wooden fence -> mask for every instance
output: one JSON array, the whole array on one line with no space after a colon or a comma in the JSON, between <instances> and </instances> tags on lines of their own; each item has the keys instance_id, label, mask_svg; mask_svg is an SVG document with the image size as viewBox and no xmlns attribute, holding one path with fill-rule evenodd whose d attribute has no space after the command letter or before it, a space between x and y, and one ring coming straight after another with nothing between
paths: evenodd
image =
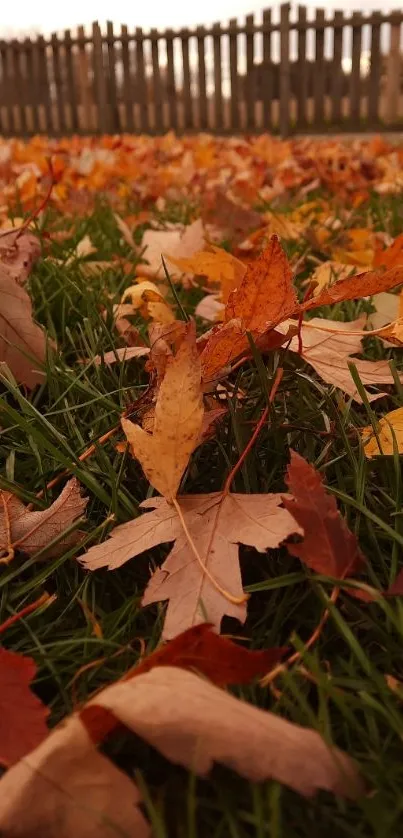
<instances>
[{"instance_id":1,"label":"wooden fence","mask_svg":"<svg viewBox=\"0 0 403 838\"><path fill-rule=\"evenodd\" d=\"M147 32L122 25L118 32L110 21L103 29L95 22L90 33L83 27L46 38L0 41L0 134L22 136L44 132L55 136L76 133L162 133L170 129L180 132L209 131L220 133L279 131L284 137L294 132L349 131L403 129L403 103L402 12L346 15L337 11L331 17L321 9L292 8L287 4L256 17L250 14L242 23L232 19L228 24L160 32L154 29Z\"/></svg>"}]
</instances>

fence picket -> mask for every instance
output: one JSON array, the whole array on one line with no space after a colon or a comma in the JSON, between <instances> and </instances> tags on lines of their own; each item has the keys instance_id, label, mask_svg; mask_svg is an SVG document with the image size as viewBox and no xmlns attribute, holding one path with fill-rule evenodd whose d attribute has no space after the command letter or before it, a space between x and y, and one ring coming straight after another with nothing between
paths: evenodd
<instances>
[{"instance_id":1,"label":"fence picket","mask_svg":"<svg viewBox=\"0 0 403 838\"><path fill-rule=\"evenodd\" d=\"M336 124L340 123L342 116L342 71L343 73L342 62L343 30L341 25L344 18L343 12L334 12L334 32L333 51L332 74L332 119Z\"/></svg>"},{"instance_id":2,"label":"fence picket","mask_svg":"<svg viewBox=\"0 0 403 838\"><path fill-rule=\"evenodd\" d=\"M280 89L279 96L280 100L279 117L279 127L280 133L283 137L287 137L289 133L290 117L289 109L290 101L290 59L289 36L290 29L289 26L289 16L290 8L289 4L281 5L280 18Z\"/></svg>"},{"instance_id":3,"label":"fence picket","mask_svg":"<svg viewBox=\"0 0 403 838\"><path fill-rule=\"evenodd\" d=\"M298 22L302 25L298 32L298 49L297 80L297 118L298 122L302 127L306 126L308 120L307 113L308 83L306 51L306 31L305 27L307 16L305 7L299 7L298 12Z\"/></svg>"},{"instance_id":4,"label":"fence picket","mask_svg":"<svg viewBox=\"0 0 403 838\"><path fill-rule=\"evenodd\" d=\"M213 36L214 77L214 112L215 116L214 121L214 126L216 131L223 131L223 108L222 85L221 49L221 28L219 23L215 23L212 28Z\"/></svg>"},{"instance_id":5,"label":"fence picket","mask_svg":"<svg viewBox=\"0 0 403 838\"><path fill-rule=\"evenodd\" d=\"M231 94L230 111L230 123L232 131L238 131L240 127L239 112L238 79L238 47L237 24L236 19L231 19L229 23L229 51L230 73Z\"/></svg>"},{"instance_id":6,"label":"fence picket","mask_svg":"<svg viewBox=\"0 0 403 838\"><path fill-rule=\"evenodd\" d=\"M272 124L272 110L271 105L273 97L273 73L271 47L271 31L264 31L263 38L263 60L264 70L262 78L263 116L263 130L267 130L271 128ZM271 10L267 9L263 11L263 24L271 26Z\"/></svg>"},{"instance_id":7,"label":"fence picket","mask_svg":"<svg viewBox=\"0 0 403 838\"><path fill-rule=\"evenodd\" d=\"M122 25L121 29L122 49L123 86L123 94L125 109L125 130L129 132L134 132L133 106L132 83L131 53L129 50L129 44L128 29L126 25Z\"/></svg>"},{"instance_id":8,"label":"fence picket","mask_svg":"<svg viewBox=\"0 0 403 838\"><path fill-rule=\"evenodd\" d=\"M198 82L199 116L199 130L207 129L208 125L207 110L206 79L205 52L205 32L204 27L197 27L196 32L197 36L198 54Z\"/></svg>"},{"instance_id":9,"label":"fence picket","mask_svg":"<svg viewBox=\"0 0 403 838\"><path fill-rule=\"evenodd\" d=\"M190 60L189 62L189 33L185 30L181 40L182 55L183 73L183 89L184 111L184 130L190 130L193 128L193 115L191 89Z\"/></svg>"},{"instance_id":10,"label":"fence picket","mask_svg":"<svg viewBox=\"0 0 403 838\"><path fill-rule=\"evenodd\" d=\"M52 58L53 68L53 76L55 88L55 96L57 115L58 129L58 133L61 134L65 133L66 129L65 108L64 95L62 87L62 80L60 56L60 43L55 32L51 37ZM27 62L28 60L29 42L27 43Z\"/></svg>"},{"instance_id":11,"label":"fence picket","mask_svg":"<svg viewBox=\"0 0 403 838\"><path fill-rule=\"evenodd\" d=\"M108 20L107 27L108 66L109 112L109 129L111 133L118 132L122 130L117 92L116 71L116 63L113 22Z\"/></svg>"},{"instance_id":12,"label":"fence picket","mask_svg":"<svg viewBox=\"0 0 403 838\"><path fill-rule=\"evenodd\" d=\"M247 31L246 38L246 77L244 87L246 102L246 129L253 132L255 125L255 111L256 91L254 61L254 33L247 30L254 27L254 14L246 16L246 25Z\"/></svg>"},{"instance_id":13,"label":"fence picket","mask_svg":"<svg viewBox=\"0 0 403 838\"><path fill-rule=\"evenodd\" d=\"M360 121L361 101L361 63L362 41L362 22L363 18L361 13L354 13L352 16L353 27L352 48L352 60L350 84L350 117L354 127L358 126Z\"/></svg>"},{"instance_id":14,"label":"fence picket","mask_svg":"<svg viewBox=\"0 0 403 838\"><path fill-rule=\"evenodd\" d=\"M371 35L371 53L369 83L368 110L368 118L370 125L376 124L378 116L379 100L380 73L381 63L380 40L380 14L374 12Z\"/></svg>"},{"instance_id":15,"label":"fence picket","mask_svg":"<svg viewBox=\"0 0 403 838\"><path fill-rule=\"evenodd\" d=\"M315 64L314 87L314 115L315 123L320 127L324 121L324 85L325 77L324 54L324 39L325 27L324 29L325 15L324 10L317 8L316 15L316 21L317 27L315 31Z\"/></svg>"}]
</instances>

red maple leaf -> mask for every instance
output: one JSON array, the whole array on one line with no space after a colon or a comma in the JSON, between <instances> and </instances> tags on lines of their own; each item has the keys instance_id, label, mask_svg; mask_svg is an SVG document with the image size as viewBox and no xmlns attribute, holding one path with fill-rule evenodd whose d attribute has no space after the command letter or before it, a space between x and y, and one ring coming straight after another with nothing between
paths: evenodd
<instances>
[{"instance_id":1,"label":"red maple leaf","mask_svg":"<svg viewBox=\"0 0 403 838\"><path fill-rule=\"evenodd\" d=\"M0 647L0 764L10 767L27 753L39 745L48 733L46 722L49 710L31 690L30 685L36 673L36 666L33 659Z\"/></svg>"},{"instance_id":2,"label":"red maple leaf","mask_svg":"<svg viewBox=\"0 0 403 838\"><path fill-rule=\"evenodd\" d=\"M335 498L327 492L321 474L301 456L294 451L291 451L291 461L287 471L286 482L293 497L285 496L283 500L284 505L304 531L304 538L300 543L287 543L288 552L297 557L315 572L341 579L359 570L365 561L358 544L357 538L349 529L345 520L338 510Z\"/></svg>"}]
</instances>

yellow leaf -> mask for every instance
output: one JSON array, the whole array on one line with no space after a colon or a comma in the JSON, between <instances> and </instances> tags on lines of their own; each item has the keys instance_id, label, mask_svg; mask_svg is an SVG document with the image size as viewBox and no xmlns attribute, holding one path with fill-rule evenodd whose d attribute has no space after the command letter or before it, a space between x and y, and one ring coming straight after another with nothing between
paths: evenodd
<instances>
[{"instance_id":1,"label":"yellow leaf","mask_svg":"<svg viewBox=\"0 0 403 838\"><path fill-rule=\"evenodd\" d=\"M131 453L139 459L145 474L151 484L171 503L176 496L181 478L200 435L204 413L201 383L201 365L197 349L194 324L191 324L175 356L169 363L159 391L155 409L153 433L148 433L127 419L122 418L121 423L131 448Z\"/></svg>"},{"instance_id":2,"label":"yellow leaf","mask_svg":"<svg viewBox=\"0 0 403 838\"><path fill-rule=\"evenodd\" d=\"M397 409L388 413L379 421L378 432L378 440L371 426L362 429L361 433L366 457L371 458L374 456L389 456L395 454L395 447L399 454L403 453L403 406Z\"/></svg>"},{"instance_id":3,"label":"yellow leaf","mask_svg":"<svg viewBox=\"0 0 403 838\"><path fill-rule=\"evenodd\" d=\"M230 292L241 283L246 271L246 266L239 260L230 253L222 249L211 245L211 251L199 251L189 258L181 258L170 256L166 256L175 266L180 268L183 272L207 276L208 281L220 284L222 301L226 304Z\"/></svg>"},{"instance_id":4,"label":"yellow leaf","mask_svg":"<svg viewBox=\"0 0 403 838\"><path fill-rule=\"evenodd\" d=\"M355 273L354 268L351 264L346 264L335 261L327 261L317 267L312 275L307 282L314 283L313 296L316 297L325 288L330 285Z\"/></svg>"},{"instance_id":5,"label":"yellow leaf","mask_svg":"<svg viewBox=\"0 0 403 838\"><path fill-rule=\"evenodd\" d=\"M122 297L121 304L125 304L129 299L131 302L132 311L125 313L135 313L138 309L144 317L149 317L153 320L164 324L168 324L175 321L175 316L168 304L164 299L161 292L154 283L148 280L144 280L127 288Z\"/></svg>"}]
</instances>

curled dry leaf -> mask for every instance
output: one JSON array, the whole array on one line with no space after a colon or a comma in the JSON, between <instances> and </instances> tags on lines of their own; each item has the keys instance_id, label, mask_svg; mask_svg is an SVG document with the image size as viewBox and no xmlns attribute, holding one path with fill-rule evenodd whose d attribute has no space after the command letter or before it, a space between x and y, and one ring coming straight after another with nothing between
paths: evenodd
<instances>
[{"instance_id":1,"label":"curled dry leaf","mask_svg":"<svg viewBox=\"0 0 403 838\"><path fill-rule=\"evenodd\" d=\"M338 510L335 498L327 492L323 484L323 477L306 460L294 451L291 451L291 461L287 471L286 482L293 498L285 496L283 500L284 505L305 533L302 542L286 544L290 554L297 557L315 572L341 579L352 574L361 568L364 562L364 558L360 550L356 536L350 531L347 524Z\"/></svg>"},{"instance_id":2,"label":"curled dry leaf","mask_svg":"<svg viewBox=\"0 0 403 838\"><path fill-rule=\"evenodd\" d=\"M229 252L217 247L211 244L211 250L207 251L199 251L189 258L168 257L170 261L184 272L204 276L207 278L208 282L219 286L220 290L220 299L224 304L227 302L230 292L235 288L239 286L243 279L246 271L246 266Z\"/></svg>"},{"instance_id":3,"label":"curled dry leaf","mask_svg":"<svg viewBox=\"0 0 403 838\"><path fill-rule=\"evenodd\" d=\"M0 491L0 558L0 563L10 561L17 550L29 555L33 555L43 549L73 523L84 511L89 499L80 496L80 485L75 477L68 482L59 496L47 509L36 511L29 511L18 497L9 492ZM52 551L47 552L47 556L59 554L66 548L75 543L77 539L77 533L71 533L59 541Z\"/></svg>"},{"instance_id":4,"label":"curled dry leaf","mask_svg":"<svg viewBox=\"0 0 403 838\"><path fill-rule=\"evenodd\" d=\"M138 458L149 481L167 500L172 501L176 496L182 476L201 431L204 410L201 383L201 369L199 356L197 350L194 324L191 324L176 354L168 363L163 381L160 387L155 408L153 434L148 433L127 419L122 419L122 427L128 440L132 454Z\"/></svg>"},{"instance_id":5,"label":"curled dry leaf","mask_svg":"<svg viewBox=\"0 0 403 838\"><path fill-rule=\"evenodd\" d=\"M314 318L302 324L301 336L302 342L302 351L301 356L317 373L326 382L340 389L351 397L358 403L362 403L362 399L358 392L348 364L353 363L356 368L364 387L382 386L386 384L393 385L394 379L387 361L370 361L356 358L351 356L362 351L362 335L356 333L361 331L364 324L363 319L346 323L337 321L332 321L321 318ZM293 336L288 348L291 352L299 353L299 345L298 336ZM382 391L376 393L366 390L368 400L373 401L385 395ZM281 324L281 330L290 324Z\"/></svg>"},{"instance_id":6,"label":"curled dry leaf","mask_svg":"<svg viewBox=\"0 0 403 838\"><path fill-rule=\"evenodd\" d=\"M378 426L376 435L371 425L362 429L361 432L365 455L368 459L377 456L393 456L396 452L399 454L403 453L403 406L395 410L388 413L379 420Z\"/></svg>"},{"instance_id":7,"label":"curled dry leaf","mask_svg":"<svg viewBox=\"0 0 403 838\"><path fill-rule=\"evenodd\" d=\"M0 781L0 832L8 838L30 838L34 836L57 838L107 838L120 835L135 838L150 838L150 829L138 807L141 800L140 794L134 783L109 760L96 750L87 731L77 716L72 716L52 731L42 744L6 773Z\"/></svg>"},{"instance_id":8,"label":"curled dry leaf","mask_svg":"<svg viewBox=\"0 0 403 838\"><path fill-rule=\"evenodd\" d=\"M26 290L16 283L0 265L0 370L2 362L8 365L17 382L31 388L44 380L44 374L41 370L46 356L46 344L44 330L33 321L31 300Z\"/></svg>"},{"instance_id":9,"label":"curled dry leaf","mask_svg":"<svg viewBox=\"0 0 403 838\"><path fill-rule=\"evenodd\" d=\"M169 601L162 638L169 639L190 627L208 620L219 630L223 615L229 615L244 623L246 616L246 605L244 601L238 554L238 543L254 547L261 552L277 547L292 534L302 532L295 520L282 506L282 496L278 494L250 495L213 493L209 495L195 495L179 498L180 511L193 544L204 564L203 568L191 548L183 526L175 508L164 499L156 497L142 502L141 507L154 511L114 529L107 541L90 549L79 561L89 570L104 567L115 569L142 552L164 542L176 542L161 568L155 571L147 587L143 600L143 605L165 600Z\"/></svg>"},{"instance_id":10,"label":"curled dry leaf","mask_svg":"<svg viewBox=\"0 0 403 838\"><path fill-rule=\"evenodd\" d=\"M138 346L130 347L126 347L118 348L104 353L103 355L96 355L91 361L97 366L104 364L107 365L111 365L117 362L122 362L141 357L148 356L150 353L150 349L145 346ZM88 363L88 361L84 361L81 363Z\"/></svg>"},{"instance_id":11,"label":"curled dry leaf","mask_svg":"<svg viewBox=\"0 0 403 838\"><path fill-rule=\"evenodd\" d=\"M203 249L205 237L203 222L199 219L186 227L173 230L146 230L143 236L142 243L144 250L142 258L147 264L141 264L138 269L139 274L156 278L165 278L165 273L161 257L167 253L166 262L171 278L178 278L183 273L182 269L175 268L169 257L189 258L196 252Z\"/></svg>"},{"instance_id":12,"label":"curled dry leaf","mask_svg":"<svg viewBox=\"0 0 403 838\"><path fill-rule=\"evenodd\" d=\"M155 284L148 280L144 280L126 289L122 297L121 306L126 306L129 299L130 301L131 310L124 310L121 314L134 314L139 310L142 315L163 324L169 324L175 321L175 318L171 308L164 298L162 293Z\"/></svg>"},{"instance_id":13,"label":"curled dry leaf","mask_svg":"<svg viewBox=\"0 0 403 838\"><path fill-rule=\"evenodd\" d=\"M402 266L393 268L382 273L381 271L369 271L348 277L340 280L331 286L325 289L317 296L301 304L300 310L305 311L325 305L332 305L335 303L367 296L371 296L380 292L389 290L403 283L403 264Z\"/></svg>"},{"instance_id":14,"label":"curled dry leaf","mask_svg":"<svg viewBox=\"0 0 403 838\"><path fill-rule=\"evenodd\" d=\"M0 764L4 766L11 766L34 748L45 738L48 732L46 721L49 711L31 690L30 685L36 673L36 666L33 659L0 647Z\"/></svg>"}]
</instances>

